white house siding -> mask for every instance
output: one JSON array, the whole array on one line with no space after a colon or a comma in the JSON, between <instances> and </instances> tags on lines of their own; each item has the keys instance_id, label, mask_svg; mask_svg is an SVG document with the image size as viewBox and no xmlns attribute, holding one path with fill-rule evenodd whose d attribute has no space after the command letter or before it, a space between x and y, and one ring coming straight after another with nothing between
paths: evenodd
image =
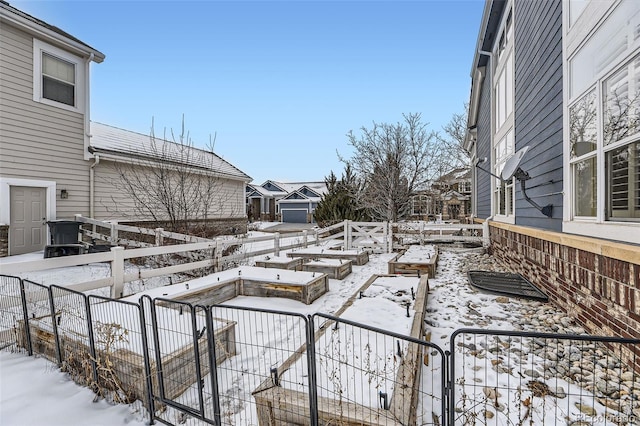
<instances>
[{"instance_id":1,"label":"white house siding","mask_svg":"<svg viewBox=\"0 0 640 426\"><path fill-rule=\"evenodd\" d=\"M122 221L141 220L151 220L151 217L135 217L135 209L128 193L117 189L117 184L120 180L119 176L112 161L101 159L99 164L95 169L95 218L101 220L118 220ZM240 218L246 216L244 193L246 182L237 180L221 179L215 184L220 186L219 196L211 207L209 218L216 219Z\"/></svg>"},{"instance_id":2,"label":"white house siding","mask_svg":"<svg viewBox=\"0 0 640 426\"><path fill-rule=\"evenodd\" d=\"M33 101L33 37L19 29L4 23L0 26L0 150L0 177L26 179L44 181L56 181L56 192L57 218L72 217L75 213L89 214L89 162L84 160L84 114L65 110ZM60 199L60 189L66 189L69 195L67 199Z\"/></svg>"}]
</instances>

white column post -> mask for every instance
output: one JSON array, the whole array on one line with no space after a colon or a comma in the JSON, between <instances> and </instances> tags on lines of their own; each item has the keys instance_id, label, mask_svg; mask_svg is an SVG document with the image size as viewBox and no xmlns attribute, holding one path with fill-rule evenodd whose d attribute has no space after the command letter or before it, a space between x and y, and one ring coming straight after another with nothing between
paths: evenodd
<instances>
[{"instance_id":1,"label":"white column post","mask_svg":"<svg viewBox=\"0 0 640 426\"><path fill-rule=\"evenodd\" d=\"M118 240L118 235L117 224L113 223L111 223L110 235L111 243L116 244L117 244Z\"/></svg>"},{"instance_id":2,"label":"white column post","mask_svg":"<svg viewBox=\"0 0 640 426\"><path fill-rule=\"evenodd\" d=\"M164 228L155 228L155 245L158 246L162 246L163 244L163 236L162 234L164 230L162 229Z\"/></svg>"},{"instance_id":3,"label":"white column post","mask_svg":"<svg viewBox=\"0 0 640 426\"><path fill-rule=\"evenodd\" d=\"M276 232L275 234L274 232L274 256L279 256L280 248L280 233Z\"/></svg>"},{"instance_id":4,"label":"white column post","mask_svg":"<svg viewBox=\"0 0 640 426\"><path fill-rule=\"evenodd\" d=\"M113 256L111 263L111 274L113 281L111 288L111 297L115 299L121 298L123 294L124 282L124 253L125 249L122 247L114 247L110 249Z\"/></svg>"}]
</instances>

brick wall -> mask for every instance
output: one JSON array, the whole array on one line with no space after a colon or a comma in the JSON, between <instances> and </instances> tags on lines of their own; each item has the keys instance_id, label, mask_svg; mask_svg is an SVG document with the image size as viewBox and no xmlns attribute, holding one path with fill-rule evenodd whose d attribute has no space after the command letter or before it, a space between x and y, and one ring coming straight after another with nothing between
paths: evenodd
<instances>
[{"instance_id":1,"label":"brick wall","mask_svg":"<svg viewBox=\"0 0 640 426\"><path fill-rule=\"evenodd\" d=\"M8 234L9 230L9 226L7 225L0 225L0 257L6 257L8 256L9 246Z\"/></svg>"},{"instance_id":2,"label":"brick wall","mask_svg":"<svg viewBox=\"0 0 640 426\"><path fill-rule=\"evenodd\" d=\"M490 227L491 250L495 256L507 262L513 270L521 274L548 294L550 301L573 317L592 334L640 339L640 246L611 242L594 238L582 237L525 227L491 222ZM640 347L634 356L640 357Z\"/></svg>"}]
</instances>

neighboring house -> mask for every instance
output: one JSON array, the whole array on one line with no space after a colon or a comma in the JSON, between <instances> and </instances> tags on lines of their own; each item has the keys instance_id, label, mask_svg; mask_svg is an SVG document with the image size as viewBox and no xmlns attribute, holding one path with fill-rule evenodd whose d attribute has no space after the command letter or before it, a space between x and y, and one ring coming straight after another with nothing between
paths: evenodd
<instances>
[{"instance_id":1,"label":"neighboring house","mask_svg":"<svg viewBox=\"0 0 640 426\"><path fill-rule=\"evenodd\" d=\"M327 192L326 184L322 182L302 182L286 183L269 180L260 185L247 185L246 190L248 214L251 220L276 221L295 223L314 223L313 213L323 194Z\"/></svg>"},{"instance_id":2,"label":"neighboring house","mask_svg":"<svg viewBox=\"0 0 640 426\"><path fill-rule=\"evenodd\" d=\"M437 180L430 184L428 189L420 191L412 197L412 218L418 220L433 220L437 218L443 220L457 220L464 221L468 219L471 213L471 172L468 166L454 169L450 172L440 176Z\"/></svg>"},{"instance_id":3,"label":"neighboring house","mask_svg":"<svg viewBox=\"0 0 640 426\"><path fill-rule=\"evenodd\" d=\"M246 223L244 188L251 178L231 164L212 152L196 148L190 144L164 140L160 137L142 134L99 123L91 122L90 151L93 155L90 177L90 214L97 219L140 222L158 220L149 214L149 210L161 215L166 203L156 201L158 193L145 188L149 184L157 184L166 179L177 200L184 195L188 204L185 211L193 221L212 220L241 221L233 227ZM181 201L167 204L172 208L184 205ZM181 178L187 178L187 185L181 186ZM132 191L137 193L135 202Z\"/></svg>"},{"instance_id":4,"label":"neighboring house","mask_svg":"<svg viewBox=\"0 0 640 426\"><path fill-rule=\"evenodd\" d=\"M489 226L492 252L546 291L554 302L579 319L590 330L628 337L640 337L640 118L640 3L636 0L612 1L569 1L487 0L472 66L472 85L465 147L471 155L474 163L472 204L474 215ZM489 173L499 176L512 154L526 146L530 148L520 163L520 168L529 174L529 179L502 181Z\"/></svg>"},{"instance_id":5,"label":"neighboring house","mask_svg":"<svg viewBox=\"0 0 640 426\"><path fill-rule=\"evenodd\" d=\"M119 188L113 174L114 165L135 162L144 166L141 170L154 169L154 160L143 146L151 137L90 122L90 62L103 62L105 55L56 27L31 16L0 0L0 257L42 250L48 241L47 221L57 219L72 219L75 214L98 218L142 222L151 218L132 214L130 199ZM188 160L173 157L169 162L174 167L189 167L193 176L205 176L216 185L211 197L212 205L205 213L206 218L217 220L229 229L246 226L244 185L252 179L212 153L191 148ZM160 146L175 152L175 144L162 142Z\"/></svg>"},{"instance_id":6,"label":"neighboring house","mask_svg":"<svg viewBox=\"0 0 640 426\"><path fill-rule=\"evenodd\" d=\"M0 248L0 255L17 254L41 250L47 241L47 220L89 213L89 151L90 62L103 62L104 54L61 30L0 1Z\"/></svg>"}]
</instances>

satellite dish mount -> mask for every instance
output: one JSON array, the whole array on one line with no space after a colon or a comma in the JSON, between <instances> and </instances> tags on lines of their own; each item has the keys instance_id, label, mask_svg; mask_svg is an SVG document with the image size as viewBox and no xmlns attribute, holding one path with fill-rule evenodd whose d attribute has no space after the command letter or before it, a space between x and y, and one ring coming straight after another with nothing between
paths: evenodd
<instances>
[{"instance_id":1,"label":"satellite dish mount","mask_svg":"<svg viewBox=\"0 0 640 426\"><path fill-rule=\"evenodd\" d=\"M529 147L525 146L508 158L500 175L498 176L479 166L480 163L486 161L486 158L476 163L476 167L505 182L515 178L519 181L523 195L526 201L537 209L544 215L550 218L552 217L553 206L549 204L543 207L538 204L529 197L526 192L526 181L531 178L529 174L520 167L521 162Z\"/></svg>"}]
</instances>

